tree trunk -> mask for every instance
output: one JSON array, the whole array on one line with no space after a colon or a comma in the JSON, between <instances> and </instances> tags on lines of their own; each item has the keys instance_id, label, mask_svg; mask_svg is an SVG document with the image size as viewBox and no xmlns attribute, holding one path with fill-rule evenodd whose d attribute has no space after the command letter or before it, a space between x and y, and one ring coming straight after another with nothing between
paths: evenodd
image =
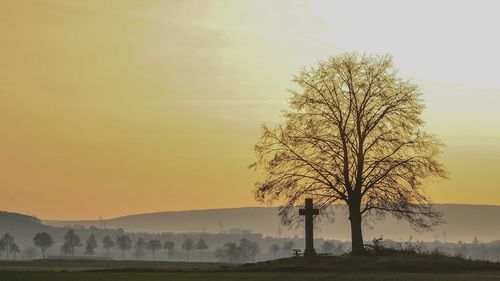
<instances>
[{"instance_id":1,"label":"tree trunk","mask_svg":"<svg viewBox=\"0 0 500 281\"><path fill-rule=\"evenodd\" d=\"M44 247L41 247L43 259L45 259L45 251Z\"/></svg>"},{"instance_id":2,"label":"tree trunk","mask_svg":"<svg viewBox=\"0 0 500 281\"><path fill-rule=\"evenodd\" d=\"M349 218L351 226L351 235L352 251L352 255L364 255L364 248L362 232L361 223L361 218L360 203L351 203L349 206Z\"/></svg>"}]
</instances>

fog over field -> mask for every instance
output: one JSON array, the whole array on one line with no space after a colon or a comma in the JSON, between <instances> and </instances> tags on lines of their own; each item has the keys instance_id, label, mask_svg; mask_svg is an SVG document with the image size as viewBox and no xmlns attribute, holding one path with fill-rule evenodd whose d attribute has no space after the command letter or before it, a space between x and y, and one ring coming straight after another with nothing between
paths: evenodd
<instances>
[{"instance_id":1,"label":"fog over field","mask_svg":"<svg viewBox=\"0 0 500 281\"><path fill-rule=\"evenodd\" d=\"M204 231L213 233L230 232L235 229L248 230L268 236L303 236L303 228L288 228L283 226L279 227L278 208L262 207L260 208L241 208L164 212L132 215L103 220L69 221L48 220L43 222L48 225L64 227L65 226L103 226L104 222L107 228L122 228L126 231L159 233L164 232L200 232ZM390 239L398 241L407 241L411 235L413 240L431 241L436 240L454 242L461 241L472 241L475 237L482 241L490 241L500 239L500 224L496 218L500 217L500 206L451 204L437 204L436 209L444 213L445 223L437 226L433 231L425 232L416 232L405 221L398 221L390 216L381 221L372 221L364 226L364 239L369 240L382 236L386 239ZM322 221L316 231L316 236L328 239L345 240L350 240L350 229L344 206L337 206L333 222Z\"/></svg>"},{"instance_id":2,"label":"fog over field","mask_svg":"<svg viewBox=\"0 0 500 281\"><path fill-rule=\"evenodd\" d=\"M182 245L188 238L195 242L203 239L208 243L208 249L203 253L194 250L190 260L221 261L217 256L217 249L228 243L241 243L242 239L259 245L255 260L265 260L290 256L290 250L285 250L285 243L292 243L292 247L304 249L304 230L302 226L289 228L280 226L276 208L261 208L244 208L201 210L140 214L109 219L80 221L43 221L36 217L7 212L0 212L0 235L8 233L14 237L21 250L17 259L30 259L42 257L39 249L34 247L33 240L34 235L39 232L47 232L53 237L55 244L46 251L47 256L60 256L64 238L70 229L74 230L84 244L90 235L94 234L97 240L96 258L106 255L102 245L102 239L107 236L114 240L121 235L127 235L134 245L140 239L147 241L156 239L163 243L170 241L175 244L172 255L162 248L156 253L156 260L184 261L188 259ZM445 223L428 232L414 232L406 222L399 222L390 216L382 221L372 221L371 225L364 225L364 239L368 244L375 238L383 237L386 246L398 248L403 248L411 245L427 252L437 250L446 254L495 261L500 261L500 224L494 222L491 218L500 217L500 206L462 205L450 205L442 204L435 207L444 214ZM317 225L315 240L315 247L319 252L341 254L350 251L349 227L344 206L336 206L335 222L320 221ZM150 260L154 257L147 251L139 255L134 246L125 253L125 259L140 260ZM109 253L113 259L122 259L122 252L114 246ZM83 247L77 247L75 256L81 256L85 253ZM276 254L270 251L272 245L276 245L280 248ZM5 258L5 254L0 254L0 259ZM330 245L326 246L328 240Z\"/></svg>"}]
</instances>

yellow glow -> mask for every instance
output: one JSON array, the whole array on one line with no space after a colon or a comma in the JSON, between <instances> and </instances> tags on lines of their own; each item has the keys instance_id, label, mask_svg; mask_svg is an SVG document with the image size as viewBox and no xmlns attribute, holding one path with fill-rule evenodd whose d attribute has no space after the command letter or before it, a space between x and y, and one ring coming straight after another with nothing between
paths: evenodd
<instances>
[{"instance_id":1,"label":"yellow glow","mask_svg":"<svg viewBox=\"0 0 500 281\"><path fill-rule=\"evenodd\" d=\"M500 191L495 174L500 168L499 126L500 84L497 68L500 63L500 42L494 35L499 22L493 2L463 4L453 1L404 3L399 1L379 2L289 1L165 1L120 0L112 1L6 0L0 10L0 202L2 209L34 214L44 218L94 218L153 211L229 207L256 205L252 195L253 183L257 176L246 168L253 160L253 146L258 138L262 122L276 122L287 101L287 88L291 88L290 78L303 66L337 53L354 50L372 53L391 53L403 76L411 78L422 87L427 108L425 115L429 129L449 145L442 159L451 171L451 180L429 184L428 191L435 202L450 203L500 204Z\"/></svg>"}]
</instances>

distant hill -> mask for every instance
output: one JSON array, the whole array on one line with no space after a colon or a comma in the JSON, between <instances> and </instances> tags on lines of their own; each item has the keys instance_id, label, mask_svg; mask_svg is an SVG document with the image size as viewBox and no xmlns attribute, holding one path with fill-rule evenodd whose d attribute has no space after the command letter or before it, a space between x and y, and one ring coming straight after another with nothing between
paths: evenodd
<instances>
[{"instance_id":1,"label":"distant hill","mask_svg":"<svg viewBox=\"0 0 500 281\"><path fill-rule=\"evenodd\" d=\"M160 232L205 232L237 232L243 230L251 230L265 235L276 236L281 232L281 236L302 236L303 229L287 229L283 227L279 228L279 220L277 214L277 208L267 207L239 208L164 212L126 216L105 220L106 228L122 228L128 231L161 233ZM386 239L392 239L398 241L407 241L411 235L413 240L423 240L428 241L437 240L455 242L459 240L470 242L476 237L481 241L488 241L500 239L500 206L451 204L439 204L435 207L445 214L446 223L436 227L434 231L419 233L415 231L405 222L400 222L389 216L384 221L372 221L364 227L364 237L366 241L382 235ZM331 223L322 222L316 232L318 237L329 238L341 240L350 240L350 229L346 213L346 209L342 206L336 206L335 222ZM86 221L44 221L45 224L56 226L98 226L103 223L96 220Z\"/></svg>"},{"instance_id":2,"label":"distant hill","mask_svg":"<svg viewBox=\"0 0 500 281\"><path fill-rule=\"evenodd\" d=\"M12 231L20 232L25 231L29 229L35 228L39 228L41 229L49 226L44 226L38 218L31 216L8 212L0 212L0 233L7 232L14 232Z\"/></svg>"},{"instance_id":3,"label":"distant hill","mask_svg":"<svg viewBox=\"0 0 500 281\"><path fill-rule=\"evenodd\" d=\"M0 211L0 236L7 232L16 237L16 242L19 244L27 244L32 243L30 240L36 232L40 232L44 231L57 233L58 232L56 227L46 225L42 224L40 220L36 217L19 214L15 213L7 212Z\"/></svg>"},{"instance_id":4,"label":"distant hill","mask_svg":"<svg viewBox=\"0 0 500 281\"><path fill-rule=\"evenodd\" d=\"M10 212L0 211L0 237L7 233L11 234L15 238L15 242L23 249L30 246L33 246L33 238L36 233L41 232L47 232L51 234L55 242L54 246L47 252L50 254L59 254L59 248L63 240L63 238L68 229L61 227L44 224L41 220L35 217ZM86 229L78 229L76 233L80 234L84 238L88 236L92 232L100 237L107 234L115 235L116 231L112 230L101 230L93 228Z\"/></svg>"}]
</instances>

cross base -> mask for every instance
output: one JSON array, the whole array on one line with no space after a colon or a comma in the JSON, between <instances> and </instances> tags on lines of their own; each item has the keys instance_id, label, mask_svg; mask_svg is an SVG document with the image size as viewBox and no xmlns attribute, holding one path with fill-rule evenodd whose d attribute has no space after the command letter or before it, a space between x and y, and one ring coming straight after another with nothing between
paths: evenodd
<instances>
[{"instance_id":1,"label":"cross base","mask_svg":"<svg viewBox=\"0 0 500 281\"><path fill-rule=\"evenodd\" d=\"M304 253L304 257L316 257L317 255L317 254L314 248L310 249L305 249Z\"/></svg>"}]
</instances>

